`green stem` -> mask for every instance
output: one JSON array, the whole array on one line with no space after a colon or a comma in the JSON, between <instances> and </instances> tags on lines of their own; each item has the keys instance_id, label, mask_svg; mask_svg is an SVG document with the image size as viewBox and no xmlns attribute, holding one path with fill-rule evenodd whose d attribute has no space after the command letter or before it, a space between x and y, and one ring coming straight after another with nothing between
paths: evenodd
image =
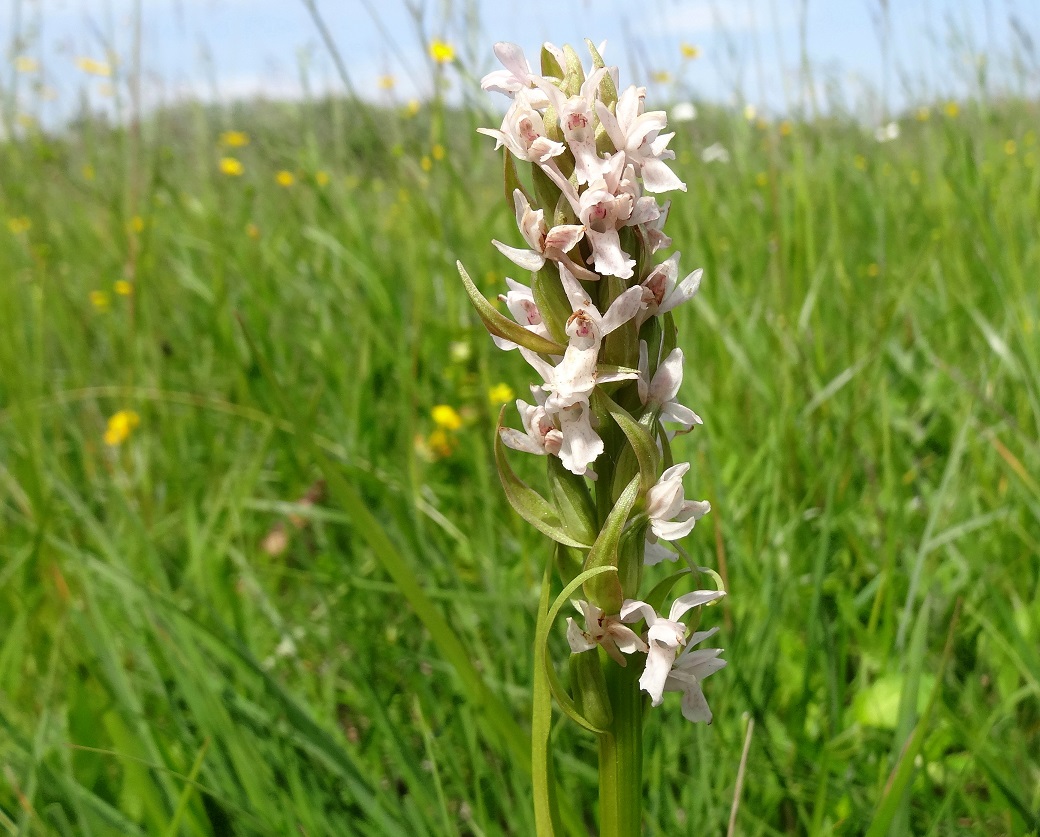
<instances>
[{"instance_id":1,"label":"green stem","mask_svg":"<svg viewBox=\"0 0 1040 837\"><path fill-rule=\"evenodd\" d=\"M638 683L639 672L633 664L625 668L610 664L605 673L613 714L613 722L610 732L600 736L599 757L600 801L600 837L635 837L642 833L642 748L643 702Z\"/></svg>"}]
</instances>

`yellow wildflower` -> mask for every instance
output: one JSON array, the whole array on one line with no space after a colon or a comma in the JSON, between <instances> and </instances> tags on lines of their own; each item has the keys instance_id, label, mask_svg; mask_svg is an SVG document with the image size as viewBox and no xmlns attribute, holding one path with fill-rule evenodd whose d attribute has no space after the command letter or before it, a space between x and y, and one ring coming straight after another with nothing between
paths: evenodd
<instances>
[{"instance_id":1,"label":"yellow wildflower","mask_svg":"<svg viewBox=\"0 0 1040 837\"><path fill-rule=\"evenodd\" d=\"M750 122L755 120L757 114L757 110L755 106L751 104L746 104L743 110L743 114L746 120Z\"/></svg>"},{"instance_id":2,"label":"yellow wildflower","mask_svg":"<svg viewBox=\"0 0 1040 837\"><path fill-rule=\"evenodd\" d=\"M768 185L769 180L766 172L759 172L756 176L755 180L757 185L760 187L764 187Z\"/></svg>"},{"instance_id":3,"label":"yellow wildflower","mask_svg":"<svg viewBox=\"0 0 1040 837\"><path fill-rule=\"evenodd\" d=\"M385 74L378 79L378 87L383 90L391 90L395 87L396 81L393 75Z\"/></svg>"},{"instance_id":4,"label":"yellow wildflower","mask_svg":"<svg viewBox=\"0 0 1040 837\"><path fill-rule=\"evenodd\" d=\"M105 443L110 446L117 446L123 443L140 423L140 416L134 410L121 410L109 417L104 437Z\"/></svg>"},{"instance_id":5,"label":"yellow wildflower","mask_svg":"<svg viewBox=\"0 0 1040 837\"><path fill-rule=\"evenodd\" d=\"M405 110L406 116L413 117L418 114L421 106L419 101L416 99L411 99L407 104Z\"/></svg>"},{"instance_id":6,"label":"yellow wildflower","mask_svg":"<svg viewBox=\"0 0 1040 837\"><path fill-rule=\"evenodd\" d=\"M108 311L110 307L110 296L105 290L92 290L89 294L89 299L91 303L97 311L102 312Z\"/></svg>"},{"instance_id":7,"label":"yellow wildflower","mask_svg":"<svg viewBox=\"0 0 1040 837\"><path fill-rule=\"evenodd\" d=\"M435 62L441 64L453 62L455 55L455 51L452 45L438 39L434 39L429 46L429 53Z\"/></svg>"},{"instance_id":8,"label":"yellow wildflower","mask_svg":"<svg viewBox=\"0 0 1040 837\"><path fill-rule=\"evenodd\" d=\"M219 138L220 144L226 147L235 148L243 147L249 144L250 139L247 133L236 130L229 130L222 133Z\"/></svg>"},{"instance_id":9,"label":"yellow wildflower","mask_svg":"<svg viewBox=\"0 0 1040 837\"><path fill-rule=\"evenodd\" d=\"M21 127L28 128L33 128L37 126L37 121L33 115L23 112L22 112L17 114L16 121Z\"/></svg>"},{"instance_id":10,"label":"yellow wildflower","mask_svg":"<svg viewBox=\"0 0 1040 837\"><path fill-rule=\"evenodd\" d=\"M33 58L25 55L16 57L14 63L16 71L20 73L35 73L39 68L39 63Z\"/></svg>"},{"instance_id":11,"label":"yellow wildflower","mask_svg":"<svg viewBox=\"0 0 1040 837\"><path fill-rule=\"evenodd\" d=\"M446 155L446 150L444 146L439 143L435 143L432 147L431 154L434 160L440 161L444 159Z\"/></svg>"},{"instance_id":12,"label":"yellow wildflower","mask_svg":"<svg viewBox=\"0 0 1040 837\"><path fill-rule=\"evenodd\" d=\"M781 136L786 137L791 134L793 129L792 125L789 121L785 120L780 123L779 128L779 132Z\"/></svg>"},{"instance_id":13,"label":"yellow wildflower","mask_svg":"<svg viewBox=\"0 0 1040 837\"><path fill-rule=\"evenodd\" d=\"M132 285L129 281L122 279L114 281L113 288L116 294L124 296L128 296L132 294Z\"/></svg>"},{"instance_id":14,"label":"yellow wildflower","mask_svg":"<svg viewBox=\"0 0 1040 837\"><path fill-rule=\"evenodd\" d=\"M880 272L879 264L875 263L872 263L867 266L866 272L868 276L873 278L878 276Z\"/></svg>"},{"instance_id":15,"label":"yellow wildflower","mask_svg":"<svg viewBox=\"0 0 1040 837\"><path fill-rule=\"evenodd\" d=\"M927 121L930 117L931 113L929 107L919 107L916 112L916 119L922 122Z\"/></svg>"},{"instance_id":16,"label":"yellow wildflower","mask_svg":"<svg viewBox=\"0 0 1040 837\"><path fill-rule=\"evenodd\" d=\"M680 51L683 58L689 60L695 60L700 56L701 52L698 46L687 43L682 43L680 46Z\"/></svg>"},{"instance_id":17,"label":"yellow wildflower","mask_svg":"<svg viewBox=\"0 0 1040 837\"><path fill-rule=\"evenodd\" d=\"M141 233L145 227L144 219L140 215L136 215L131 218L130 226L131 230L136 233Z\"/></svg>"},{"instance_id":18,"label":"yellow wildflower","mask_svg":"<svg viewBox=\"0 0 1040 837\"><path fill-rule=\"evenodd\" d=\"M31 229L32 223L30 219L26 216L17 216L8 219L7 224L9 231L14 235L19 235L26 232Z\"/></svg>"},{"instance_id":19,"label":"yellow wildflower","mask_svg":"<svg viewBox=\"0 0 1040 837\"><path fill-rule=\"evenodd\" d=\"M1008 139L1004 144L1004 151L1006 155L1010 156L1014 156L1017 151L1017 145L1016 141L1012 139Z\"/></svg>"},{"instance_id":20,"label":"yellow wildflower","mask_svg":"<svg viewBox=\"0 0 1040 837\"><path fill-rule=\"evenodd\" d=\"M325 187L330 181L330 175L325 170L318 170L315 174L315 182L320 187Z\"/></svg>"},{"instance_id":21,"label":"yellow wildflower","mask_svg":"<svg viewBox=\"0 0 1040 837\"><path fill-rule=\"evenodd\" d=\"M432 170L433 165L432 161L430 157L424 155L420 161L420 166L424 172L429 172Z\"/></svg>"},{"instance_id":22,"label":"yellow wildflower","mask_svg":"<svg viewBox=\"0 0 1040 837\"><path fill-rule=\"evenodd\" d=\"M222 157L219 165L222 173L229 176L241 176L244 171L244 166L238 159L231 157Z\"/></svg>"},{"instance_id":23,"label":"yellow wildflower","mask_svg":"<svg viewBox=\"0 0 1040 837\"><path fill-rule=\"evenodd\" d=\"M112 74L111 66L106 62L97 60L87 57L78 57L75 61L77 68L83 72L92 75L104 77L110 77Z\"/></svg>"},{"instance_id":24,"label":"yellow wildflower","mask_svg":"<svg viewBox=\"0 0 1040 837\"><path fill-rule=\"evenodd\" d=\"M246 225L246 233L249 238L256 240L260 237L260 231L258 226L255 223L251 222Z\"/></svg>"},{"instance_id":25,"label":"yellow wildflower","mask_svg":"<svg viewBox=\"0 0 1040 837\"><path fill-rule=\"evenodd\" d=\"M855 168L861 171L865 171L867 167L867 159L862 155L858 154L854 156L853 163Z\"/></svg>"},{"instance_id":26,"label":"yellow wildflower","mask_svg":"<svg viewBox=\"0 0 1040 837\"><path fill-rule=\"evenodd\" d=\"M86 164L81 168L82 176L87 180L92 182L95 178L95 171L94 167L90 164Z\"/></svg>"},{"instance_id":27,"label":"yellow wildflower","mask_svg":"<svg viewBox=\"0 0 1040 837\"><path fill-rule=\"evenodd\" d=\"M442 429L453 431L458 430L462 425L462 419L455 409L448 405L441 404L433 407L431 411L431 416L435 424Z\"/></svg>"},{"instance_id":28,"label":"yellow wildflower","mask_svg":"<svg viewBox=\"0 0 1040 837\"><path fill-rule=\"evenodd\" d=\"M488 399L491 405L495 406L510 402L514 397L514 393L510 386L504 382L495 385L488 390Z\"/></svg>"},{"instance_id":29,"label":"yellow wildflower","mask_svg":"<svg viewBox=\"0 0 1040 837\"><path fill-rule=\"evenodd\" d=\"M944 110L947 116L951 118L956 118L959 114L960 111L959 106L956 101L950 101L945 104Z\"/></svg>"},{"instance_id":30,"label":"yellow wildflower","mask_svg":"<svg viewBox=\"0 0 1040 837\"><path fill-rule=\"evenodd\" d=\"M672 76L668 71L661 70L651 72L651 78L655 83L666 84L672 80Z\"/></svg>"},{"instance_id":31,"label":"yellow wildflower","mask_svg":"<svg viewBox=\"0 0 1040 837\"><path fill-rule=\"evenodd\" d=\"M292 186L295 181L294 175L290 172L286 170L279 170L276 175L276 182L281 186L287 188Z\"/></svg>"}]
</instances>

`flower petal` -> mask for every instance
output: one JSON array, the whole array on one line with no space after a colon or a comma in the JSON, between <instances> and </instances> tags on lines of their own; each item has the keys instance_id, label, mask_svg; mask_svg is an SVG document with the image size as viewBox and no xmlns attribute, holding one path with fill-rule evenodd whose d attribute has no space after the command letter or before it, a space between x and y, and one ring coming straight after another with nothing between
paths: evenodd
<instances>
[{"instance_id":1,"label":"flower petal","mask_svg":"<svg viewBox=\"0 0 1040 837\"><path fill-rule=\"evenodd\" d=\"M545 264L545 257L529 249L519 249L504 244L496 240L492 240L492 244L504 255L517 265L531 271L537 271Z\"/></svg>"}]
</instances>

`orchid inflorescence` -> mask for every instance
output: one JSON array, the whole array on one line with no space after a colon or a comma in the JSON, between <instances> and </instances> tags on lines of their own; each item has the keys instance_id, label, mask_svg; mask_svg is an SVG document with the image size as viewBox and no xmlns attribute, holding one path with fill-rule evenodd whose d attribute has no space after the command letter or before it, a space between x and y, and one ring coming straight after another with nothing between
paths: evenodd
<instances>
[{"instance_id":1,"label":"orchid inflorescence","mask_svg":"<svg viewBox=\"0 0 1040 837\"><path fill-rule=\"evenodd\" d=\"M672 243L663 230L670 203L659 204L656 195L686 188L665 162L673 158L664 111L644 111L645 88L632 86L618 93L618 67L605 67L599 50L587 41L594 65L587 73L573 49L543 45L540 74L534 73L519 46L499 42L494 51L505 67L484 77L480 86L512 99L499 129L480 129L504 148L506 189L524 246L492 242L501 253L532 276L529 285L507 278L508 291L499 297L514 319L509 319L482 296L459 265L469 296L500 349L516 349L541 378L531 387L532 401L516 399L522 429L499 426L495 455L506 494L516 511L557 543L556 564L567 586L579 580L586 598L575 602L585 625L568 618L567 637L573 657L603 648L605 665L624 665L637 655L644 655L638 684L656 707L665 691L682 691L682 714L692 722L712 720L700 682L726 664L719 649L694 649L718 629L691 632L681 618L693 609L720 600L724 590L699 590L676 598L665 617L657 613L679 573L659 585L642 601L638 595L644 567L678 559L679 554L665 546L687 536L711 506L685 498L682 480L691 465L673 462L671 443L677 433L687 433L702 422L698 415L676 400L683 376L684 353L678 346L673 310L698 292L700 269L679 280L679 253L655 264L652 256ZM503 447L547 457L552 503L520 480L511 469ZM603 678L573 678L572 697L556 696L576 714L596 696L588 693ZM522 181L517 162L529 164L530 177Z\"/></svg>"}]
</instances>

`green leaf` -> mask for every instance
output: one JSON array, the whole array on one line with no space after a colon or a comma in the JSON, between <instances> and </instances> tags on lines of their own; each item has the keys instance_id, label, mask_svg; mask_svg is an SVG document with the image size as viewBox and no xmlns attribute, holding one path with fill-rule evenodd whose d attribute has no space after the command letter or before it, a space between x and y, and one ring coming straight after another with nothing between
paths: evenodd
<instances>
[{"instance_id":1,"label":"green leaf","mask_svg":"<svg viewBox=\"0 0 1040 837\"><path fill-rule=\"evenodd\" d=\"M612 712L598 649L592 649L584 652L571 654L568 660L568 678L575 705L579 713L591 724L601 729L609 729L613 719Z\"/></svg>"},{"instance_id":2,"label":"green leaf","mask_svg":"<svg viewBox=\"0 0 1040 837\"><path fill-rule=\"evenodd\" d=\"M500 432L505 411L503 406L496 428L494 444L494 454L504 492L510 504L519 515L544 534L561 544L586 550L590 546L570 535L556 510L550 503L516 476L508 462Z\"/></svg>"},{"instance_id":3,"label":"green leaf","mask_svg":"<svg viewBox=\"0 0 1040 837\"><path fill-rule=\"evenodd\" d=\"M562 355L565 350L564 346L535 334L506 317L493 307L475 286L462 264L459 260L457 267L467 292L478 314L488 331L496 336L509 340L536 352L557 355Z\"/></svg>"},{"instance_id":4,"label":"green leaf","mask_svg":"<svg viewBox=\"0 0 1040 837\"><path fill-rule=\"evenodd\" d=\"M541 634L549 635L549 600L553 561L551 555L544 569L537 617L534 653L532 724L532 786L535 814L536 834L552 837L560 830L560 818L555 792L554 769L550 741L552 722L552 693L549 680L546 645Z\"/></svg>"},{"instance_id":5,"label":"green leaf","mask_svg":"<svg viewBox=\"0 0 1040 837\"><path fill-rule=\"evenodd\" d=\"M604 338L599 358L606 364L613 364L631 367L638 365L639 351L638 329L634 320L629 320ZM606 312L615 300L628 289L626 281L615 276L606 276L598 283L599 295L599 310Z\"/></svg>"},{"instance_id":6,"label":"green leaf","mask_svg":"<svg viewBox=\"0 0 1040 837\"><path fill-rule=\"evenodd\" d=\"M571 46L565 45L563 49L565 61L564 75L562 89L566 96L576 96L580 91L581 87L585 80L585 74L580 58Z\"/></svg>"},{"instance_id":7,"label":"green leaf","mask_svg":"<svg viewBox=\"0 0 1040 837\"><path fill-rule=\"evenodd\" d=\"M618 425L628 440L637 459L643 490L647 492L656 482L658 477L659 457L656 443L648 429L641 424L598 387L594 394Z\"/></svg>"},{"instance_id":8,"label":"green leaf","mask_svg":"<svg viewBox=\"0 0 1040 837\"><path fill-rule=\"evenodd\" d=\"M691 574L691 570L685 569L673 574L667 577L654 586L650 592L643 600L656 611L661 612L664 602L669 595L676 582L685 575Z\"/></svg>"},{"instance_id":9,"label":"green leaf","mask_svg":"<svg viewBox=\"0 0 1040 837\"><path fill-rule=\"evenodd\" d=\"M568 341L565 329L567 321L572 313L571 307L558 274L549 268L548 264L532 276L532 293L540 314L552 338L565 345Z\"/></svg>"},{"instance_id":10,"label":"green leaf","mask_svg":"<svg viewBox=\"0 0 1040 837\"><path fill-rule=\"evenodd\" d=\"M558 186L545 174L539 166L532 164L532 179L537 200L537 205L532 208L541 208L547 213L554 210L561 198L562 192ZM562 141L562 131L559 139Z\"/></svg>"},{"instance_id":11,"label":"green leaf","mask_svg":"<svg viewBox=\"0 0 1040 837\"><path fill-rule=\"evenodd\" d=\"M639 476L634 476L622 493L606 520L586 559L585 571L601 567L618 568L618 547L625 524L639 494L640 486ZM617 575L593 578L585 586L585 593L587 598L607 613L619 613L624 597L621 585Z\"/></svg>"},{"instance_id":12,"label":"green leaf","mask_svg":"<svg viewBox=\"0 0 1040 837\"><path fill-rule=\"evenodd\" d=\"M618 99L618 91L609 72L604 74L599 86L600 99L609 107L615 105ZM594 69L599 69L606 66L604 60L596 47L590 39L586 38L585 43L591 55Z\"/></svg>"},{"instance_id":13,"label":"green leaf","mask_svg":"<svg viewBox=\"0 0 1040 837\"><path fill-rule=\"evenodd\" d=\"M504 147L502 150L504 161L504 188L507 204L511 211L514 209L514 192L517 188L522 192L530 204L531 200L530 196L519 179L514 158L509 149Z\"/></svg>"},{"instance_id":14,"label":"green leaf","mask_svg":"<svg viewBox=\"0 0 1040 837\"><path fill-rule=\"evenodd\" d=\"M898 761L887 781L866 837L883 837L888 834L916 770L915 762L923 747L928 726L937 701L942 690L943 678L952 653L956 625L959 620L959 603L950 622L946 644L925 709L903 748Z\"/></svg>"},{"instance_id":15,"label":"green leaf","mask_svg":"<svg viewBox=\"0 0 1040 837\"><path fill-rule=\"evenodd\" d=\"M595 505L584 477L573 474L563 466L562 462L557 456L548 456L548 477L553 499L567 531L576 533L584 542L592 543L596 536L596 518Z\"/></svg>"},{"instance_id":16,"label":"green leaf","mask_svg":"<svg viewBox=\"0 0 1040 837\"><path fill-rule=\"evenodd\" d=\"M562 80L564 76L564 71L554 55L543 45L540 56L541 74L544 76Z\"/></svg>"}]
</instances>

